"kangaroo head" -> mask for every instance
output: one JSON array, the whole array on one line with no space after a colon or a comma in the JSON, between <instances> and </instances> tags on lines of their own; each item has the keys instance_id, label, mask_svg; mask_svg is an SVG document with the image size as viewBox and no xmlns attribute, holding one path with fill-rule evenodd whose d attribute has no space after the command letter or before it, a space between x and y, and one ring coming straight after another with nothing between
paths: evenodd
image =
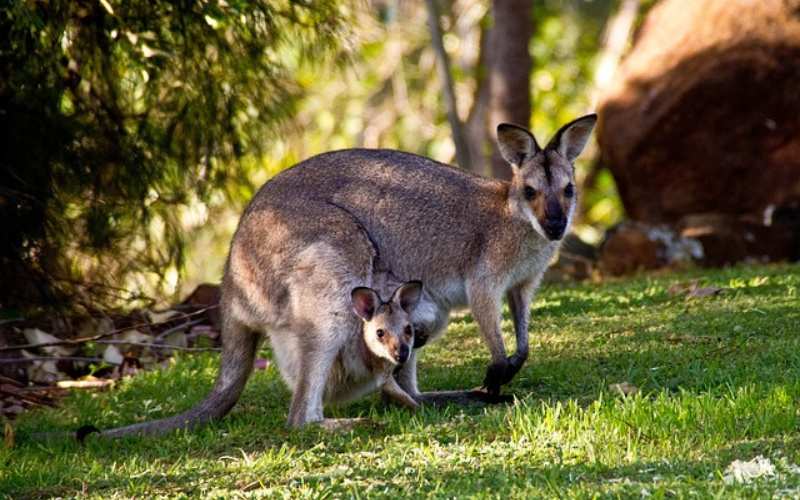
<instances>
[{"instance_id":1,"label":"kangaroo head","mask_svg":"<svg viewBox=\"0 0 800 500\"><path fill-rule=\"evenodd\" d=\"M396 289L388 302L383 302L376 291L367 287L357 287L351 291L351 301L354 312L364 321L363 330L364 339L368 348L374 355L387 360L393 364L401 364L407 361L414 343L414 331L410 319L410 315L419 302L422 292L422 283L418 281L411 281L403 284Z\"/></svg>"},{"instance_id":2,"label":"kangaroo head","mask_svg":"<svg viewBox=\"0 0 800 500\"><path fill-rule=\"evenodd\" d=\"M545 148L541 148L531 132L522 127L505 123L499 125L497 129L499 150L503 158L511 165L513 173L509 195L510 206L517 215L529 221L539 234L552 241L560 240L564 235L573 215L577 200L573 162L579 156L587 142L598 117L594 114L589 114L564 125L549 142Z\"/></svg>"}]
</instances>

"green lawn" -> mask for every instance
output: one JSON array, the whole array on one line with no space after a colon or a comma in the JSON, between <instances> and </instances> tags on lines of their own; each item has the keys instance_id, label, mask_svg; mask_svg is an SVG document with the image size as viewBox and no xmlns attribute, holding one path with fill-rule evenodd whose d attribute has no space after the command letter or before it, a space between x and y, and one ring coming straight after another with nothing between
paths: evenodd
<instances>
[{"instance_id":1,"label":"green lawn","mask_svg":"<svg viewBox=\"0 0 800 500\"><path fill-rule=\"evenodd\" d=\"M210 387L218 365L214 355L180 357L169 369L140 375L103 394L75 393L60 409L32 412L17 421L17 447L0 451L0 496L128 497L177 496L348 496L609 497L672 496L731 497L800 496L800 354L800 266L785 265L646 276L624 281L544 288L533 306L531 357L508 390L518 398L514 405L485 408L424 409L415 415L403 409L382 407L377 395L330 413L340 416L369 416L375 423L347 433L329 434L317 429L291 431L284 428L289 396L274 368L256 373L232 414L217 425L165 437L105 442L94 440L82 448L68 440L34 444L25 433L74 428L87 422L106 427L172 414L193 405ZM423 389L454 389L476 386L482 380L488 356L470 316L454 320L444 338L423 350L420 374ZM722 475L733 460L750 460L761 454L775 465L776 475L728 485ZM669 295L669 286L699 277L701 284L727 288L720 296L696 298ZM623 382L634 384L641 392L627 398L615 393L608 385ZM506 314L503 326L512 347L511 324Z\"/></svg>"}]
</instances>

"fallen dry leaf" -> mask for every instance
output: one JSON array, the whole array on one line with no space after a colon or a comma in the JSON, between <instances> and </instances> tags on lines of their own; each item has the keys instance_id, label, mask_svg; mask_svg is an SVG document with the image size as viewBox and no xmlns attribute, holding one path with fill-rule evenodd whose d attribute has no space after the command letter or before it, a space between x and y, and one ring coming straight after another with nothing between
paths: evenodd
<instances>
[{"instance_id":1,"label":"fallen dry leaf","mask_svg":"<svg viewBox=\"0 0 800 500\"><path fill-rule=\"evenodd\" d=\"M114 384L114 381L110 379L102 379L91 376L87 376L79 380L66 380L58 381L56 385L61 388L70 389L90 389L105 388Z\"/></svg>"},{"instance_id":2,"label":"fallen dry leaf","mask_svg":"<svg viewBox=\"0 0 800 500\"><path fill-rule=\"evenodd\" d=\"M166 345L172 346L180 348L184 348L188 346L188 342L186 334L183 330L179 330L171 333L163 338L163 343Z\"/></svg>"},{"instance_id":3,"label":"fallen dry leaf","mask_svg":"<svg viewBox=\"0 0 800 500\"><path fill-rule=\"evenodd\" d=\"M197 326L193 326L188 336L193 337L203 336L211 339L215 339L219 337L219 331L215 330L211 325L199 325Z\"/></svg>"},{"instance_id":4,"label":"fallen dry leaf","mask_svg":"<svg viewBox=\"0 0 800 500\"><path fill-rule=\"evenodd\" d=\"M124 357L116 346L112 345L107 345L103 352L103 360L110 364L117 365L123 364Z\"/></svg>"},{"instance_id":5,"label":"fallen dry leaf","mask_svg":"<svg viewBox=\"0 0 800 500\"><path fill-rule=\"evenodd\" d=\"M720 337L704 336L675 335L670 335L664 338L669 342L676 343L707 343L712 342L719 341Z\"/></svg>"},{"instance_id":6,"label":"fallen dry leaf","mask_svg":"<svg viewBox=\"0 0 800 500\"><path fill-rule=\"evenodd\" d=\"M628 382L620 382L622 383L610 384L608 387L610 391L615 393L623 397L632 396L639 393L639 388L632 384Z\"/></svg>"},{"instance_id":7,"label":"fallen dry leaf","mask_svg":"<svg viewBox=\"0 0 800 500\"><path fill-rule=\"evenodd\" d=\"M136 329L131 329L124 332L114 336L114 339L124 342L129 342L135 344L140 344L142 343L147 344L152 343L154 337L147 335ZM124 346L126 344L120 344Z\"/></svg>"},{"instance_id":8,"label":"fallen dry leaf","mask_svg":"<svg viewBox=\"0 0 800 500\"><path fill-rule=\"evenodd\" d=\"M15 441L15 432L13 426L8 422L6 422L4 428L4 445L6 449L10 449L14 447Z\"/></svg>"},{"instance_id":9,"label":"fallen dry leaf","mask_svg":"<svg viewBox=\"0 0 800 500\"><path fill-rule=\"evenodd\" d=\"M77 337L91 337L108 333L115 329L115 325L111 319L106 317L100 318L90 318L92 317L83 319L77 328Z\"/></svg>"},{"instance_id":10,"label":"fallen dry leaf","mask_svg":"<svg viewBox=\"0 0 800 500\"><path fill-rule=\"evenodd\" d=\"M28 328L22 332L29 344L44 344L62 342L62 339L36 328ZM52 356L68 356L76 351L76 347L67 347L62 345L60 346L46 346L40 348L42 352Z\"/></svg>"},{"instance_id":11,"label":"fallen dry leaf","mask_svg":"<svg viewBox=\"0 0 800 500\"><path fill-rule=\"evenodd\" d=\"M712 296L722 293L726 289L718 287L700 287L692 290L686 295L689 297L696 298L700 298Z\"/></svg>"},{"instance_id":12,"label":"fallen dry leaf","mask_svg":"<svg viewBox=\"0 0 800 500\"><path fill-rule=\"evenodd\" d=\"M24 411L24 407L19 403L15 403L10 405L3 408L2 412L7 415L13 415L15 416L20 414Z\"/></svg>"},{"instance_id":13,"label":"fallen dry leaf","mask_svg":"<svg viewBox=\"0 0 800 500\"><path fill-rule=\"evenodd\" d=\"M165 322L171 318L179 314L177 311L171 310L167 310L165 311L147 311L146 313L148 318L151 323L156 324Z\"/></svg>"},{"instance_id":14,"label":"fallen dry leaf","mask_svg":"<svg viewBox=\"0 0 800 500\"><path fill-rule=\"evenodd\" d=\"M36 360L30 361L27 365L27 375L29 380L39 383L50 384L61 379L68 378L66 374L62 372L57 368L56 361L48 359L49 360ZM38 356L26 350L20 350L22 356L26 358L36 358Z\"/></svg>"},{"instance_id":15,"label":"fallen dry leaf","mask_svg":"<svg viewBox=\"0 0 800 500\"><path fill-rule=\"evenodd\" d=\"M138 358L129 356L126 356L122 364L115 369L115 378L127 377L135 375L143 368L142 358Z\"/></svg>"},{"instance_id":16,"label":"fallen dry leaf","mask_svg":"<svg viewBox=\"0 0 800 500\"><path fill-rule=\"evenodd\" d=\"M670 286L667 291L669 295L675 296L684 295L689 298L703 298L718 295L726 290L725 288L709 286L705 287L700 287L697 280L694 280L688 283L677 283Z\"/></svg>"},{"instance_id":17,"label":"fallen dry leaf","mask_svg":"<svg viewBox=\"0 0 800 500\"><path fill-rule=\"evenodd\" d=\"M671 285L667 290L669 295L674 296L684 294L689 292L693 288L697 287L697 282L696 280L689 283L676 283Z\"/></svg>"}]
</instances>

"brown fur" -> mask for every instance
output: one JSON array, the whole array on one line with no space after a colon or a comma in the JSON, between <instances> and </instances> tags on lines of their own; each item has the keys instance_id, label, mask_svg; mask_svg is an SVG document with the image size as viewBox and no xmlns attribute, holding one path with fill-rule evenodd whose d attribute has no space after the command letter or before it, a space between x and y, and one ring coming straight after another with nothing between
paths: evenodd
<instances>
[{"instance_id":1,"label":"brown fur","mask_svg":"<svg viewBox=\"0 0 800 500\"><path fill-rule=\"evenodd\" d=\"M359 319L350 311L349 289L370 284L385 273L401 281L420 280L426 284L422 299L410 318L416 328L433 339L444 331L451 309L469 306L493 359L483 383L492 396L519 371L528 354L528 312L532 297L563 233L542 230L554 221L547 202L568 182L574 182L572 162L583 147L596 120L592 114L565 125L544 149L539 148L531 133L517 126L498 126L500 150L513 169L512 182L482 178L420 156L389 150L354 149L326 153L309 159L280 174L260 188L243 215L233 240L222 286L223 350L221 371L212 393L197 407L176 417L105 432L109 435L158 432L192 426L224 415L238 398L249 375L258 342L264 336L269 337L279 369L293 393L288 422L292 427L323 420L322 405L326 383L337 358L360 330ZM413 353L397 375L397 383L414 401L437 402L435 395L422 395L417 390L416 357ZM508 358L499 327L502 298L510 300L518 351ZM532 210L524 197L524 185L531 184L545 197L544 209ZM561 215L555 223L568 225L575 204L560 201ZM545 160L551 175L544 173Z\"/></svg>"}]
</instances>

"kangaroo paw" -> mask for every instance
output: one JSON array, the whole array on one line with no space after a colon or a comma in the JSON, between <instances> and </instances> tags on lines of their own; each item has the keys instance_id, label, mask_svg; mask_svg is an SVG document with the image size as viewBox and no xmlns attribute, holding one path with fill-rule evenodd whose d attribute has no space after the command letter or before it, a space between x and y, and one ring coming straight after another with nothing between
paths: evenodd
<instances>
[{"instance_id":1,"label":"kangaroo paw","mask_svg":"<svg viewBox=\"0 0 800 500\"><path fill-rule=\"evenodd\" d=\"M486 405L493 404L506 404L513 403L514 399L513 395L494 393L487 391L484 387L479 387L468 392L471 398L483 401Z\"/></svg>"},{"instance_id":2,"label":"kangaroo paw","mask_svg":"<svg viewBox=\"0 0 800 500\"><path fill-rule=\"evenodd\" d=\"M483 383L483 387L487 389L485 391L494 396L500 397L501 386L510 382L519 371L524 363L525 358L515 355L514 355L499 362L491 364L487 369L486 376Z\"/></svg>"}]
</instances>

